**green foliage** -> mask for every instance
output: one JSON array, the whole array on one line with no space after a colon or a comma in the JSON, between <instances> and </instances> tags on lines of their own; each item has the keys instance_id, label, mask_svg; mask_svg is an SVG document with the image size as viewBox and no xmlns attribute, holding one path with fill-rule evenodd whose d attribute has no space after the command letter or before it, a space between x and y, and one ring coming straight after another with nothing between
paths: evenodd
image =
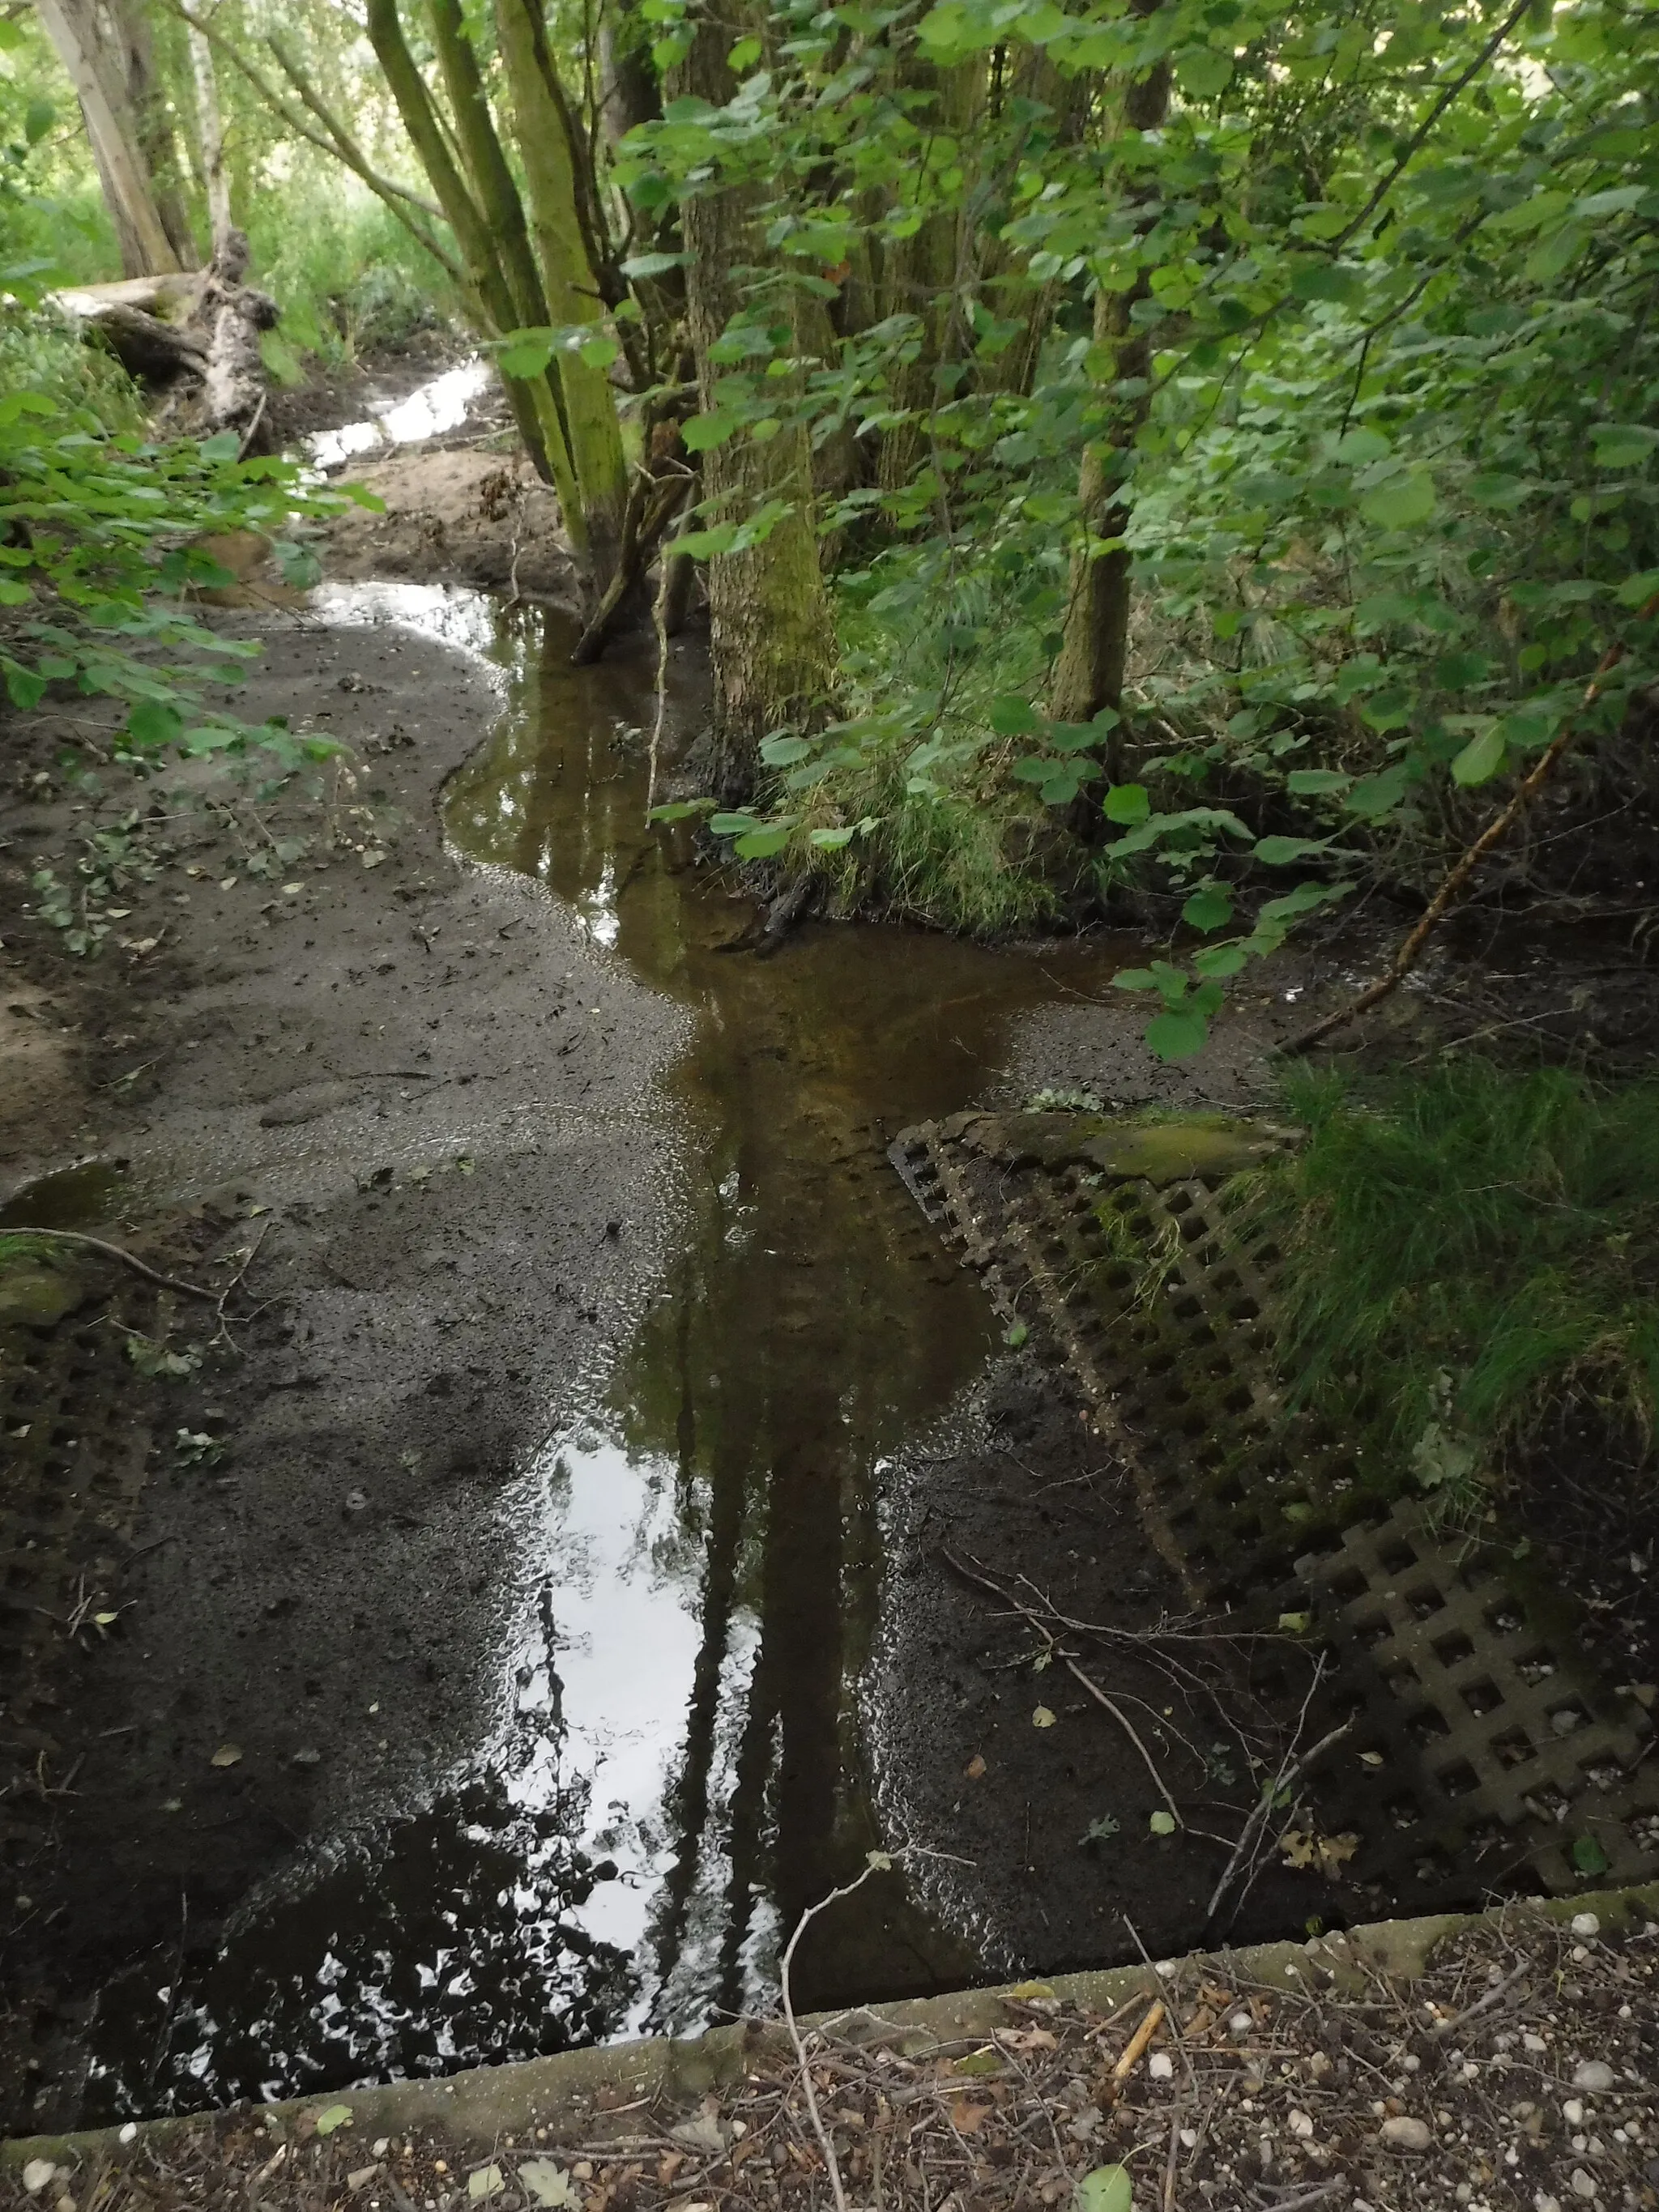
<instances>
[{"instance_id":1,"label":"green foliage","mask_svg":"<svg viewBox=\"0 0 1659 2212\"><path fill-rule=\"evenodd\" d=\"M282 304L282 321L266 341L266 368L281 381L295 381L309 356L331 368L348 365L371 349L402 347L422 334L444 333L460 321L459 304L447 273L380 203L350 175L313 163L298 162L281 189L258 195L250 210L247 228L259 283Z\"/></svg>"},{"instance_id":2,"label":"green foliage","mask_svg":"<svg viewBox=\"0 0 1659 2212\"><path fill-rule=\"evenodd\" d=\"M1630 697L1659 673L1658 333L1644 307L1659 275L1659 137L1652 108L1659 21L1601 3L1552 12L1334 0L1298 9L1175 0L1143 13L1115 0L939 0L915 27L787 5L726 106L682 98L629 142L622 174L642 214L730 180L767 201L769 258L717 349L714 400L688 442L704 448L804 424L819 451L872 451L906 427L918 458L906 483L853 469L823 517L852 547L902 546L921 627L949 638L961 596L1000 597L997 656L1021 667L968 719L926 701L912 635L847 672L857 713L832 733L823 796L851 773L870 849L919 801L934 807L944 841L1100 792L1108 823L1102 882L1167 880L1205 944L1159 991L1154 1044L1195 1050L1231 979L1382 860L1426 879L1483 817L1486 787L1527 769L1569 723L1588 753L1615 744ZM1077 496L1084 453L1105 447L1127 514L1142 639L1116 732L1075 744L1044 714L1072 556L1097 557ZM973 240L943 292L866 315L870 275L933 223ZM1131 387L1091 329L1095 295L1119 295L1151 348L1150 375ZM1176 90L1164 128L1121 129L1123 86L1170 61ZM979 72L995 53L970 134L949 131L941 71ZM903 775L861 774L867 760L942 744L955 757ZM1043 344L1029 392L1000 367L1029 324ZM655 0L663 63L684 50L689 20L678 0ZM938 345L924 404L910 368ZM1119 759L1134 772L1102 791L1101 767Z\"/></svg>"},{"instance_id":3,"label":"green foliage","mask_svg":"<svg viewBox=\"0 0 1659 2212\"><path fill-rule=\"evenodd\" d=\"M1238 1201L1243 1233L1271 1240L1283 1254L1278 1340L1295 1399L1358 1428L1392 1474L1467 1501L1504 1451L1534 1434L1547 1412L1571 1393L1594 1399L1612 1418L1649 1428L1659 1395L1659 1084L1649 1081L1602 1090L1565 1071L1507 1072L1482 1059L1461 1056L1365 1092L1334 1074L1288 1079L1285 1104L1308 1131L1304 1146L1252 1179Z\"/></svg>"}]
</instances>

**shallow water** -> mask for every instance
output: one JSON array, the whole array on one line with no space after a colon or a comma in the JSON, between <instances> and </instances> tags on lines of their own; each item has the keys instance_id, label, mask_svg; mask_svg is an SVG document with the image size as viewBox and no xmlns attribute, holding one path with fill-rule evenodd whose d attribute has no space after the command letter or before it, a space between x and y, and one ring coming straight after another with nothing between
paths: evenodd
<instances>
[{"instance_id":1,"label":"shallow water","mask_svg":"<svg viewBox=\"0 0 1659 2212\"><path fill-rule=\"evenodd\" d=\"M417 443L460 427L473 404L489 386L492 373L489 363L475 357L427 381L375 416L307 436L301 443L307 460L325 470L404 444Z\"/></svg>"},{"instance_id":2,"label":"shallow water","mask_svg":"<svg viewBox=\"0 0 1659 2212\"><path fill-rule=\"evenodd\" d=\"M780 1944L801 1913L881 1847L856 1697L882 1601L883 1471L936 1424L990 1356L992 1312L977 1284L945 1257L884 1158L899 1128L997 1093L1019 1017L1104 985L1117 947L993 950L918 932L809 924L767 961L733 949L750 913L647 816L648 678L636 668L572 669L573 627L556 615L406 588L356 602L488 652L503 670L509 698L499 730L449 787L445 823L458 855L536 878L603 947L692 1017L692 1037L666 1102L682 1164L666 1272L615 1364L510 1487L504 1507L527 1563L523 1601L499 1649L505 1720L454 1790L368 1842L335 1850L234 1927L215 1965L177 1991L134 1986L106 2000L88 2106L103 2113L322 2087L382 2073L426 2073L653 2029L683 2032L770 1997ZM802 2006L911 1993L973 1978L972 1948L931 1920L893 1872L817 1919L796 1958L793 1993Z\"/></svg>"}]
</instances>

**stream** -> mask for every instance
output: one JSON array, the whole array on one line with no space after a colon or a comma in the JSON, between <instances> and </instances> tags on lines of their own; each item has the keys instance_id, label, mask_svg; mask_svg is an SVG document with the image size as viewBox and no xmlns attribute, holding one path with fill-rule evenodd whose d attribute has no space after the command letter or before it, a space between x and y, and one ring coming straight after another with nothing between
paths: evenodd
<instances>
[{"instance_id":1,"label":"stream","mask_svg":"<svg viewBox=\"0 0 1659 2212\"><path fill-rule=\"evenodd\" d=\"M780 1948L802 1911L896 1839L882 1833L858 1695L883 1601L883 1485L982 1372L995 1342L989 1302L939 1245L884 1157L900 1127L1011 1091L1004 1066L1022 1016L1101 989L1121 957L1108 944L995 950L913 930L808 923L770 960L728 949L749 916L675 834L647 826L648 673L638 666L572 668L573 623L550 610L504 610L476 594L367 586L334 613L415 623L484 653L503 671L507 705L496 729L447 789L445 830L465 863L530 876L577 916L589 938L690 1017L691 1043L669 1085L679 1166L668 1264L615 1361L549 1416L549 1437L501 1494L524 1576L499 1632L500 1723L448 1789L370 1832L306 1849L286 1879L241 1907L211 1964L158 1990L153 1966L106 1990L93 2027L86 2119L292 2094L380 2075L431 2074L644 2032L685 2033L773 1998ZM792 1992L803 2008L960 1985L979 1969L971 1943L933 1920L895 1872L817 1917L796 1956Z\"/></svg>"}]
</instances>

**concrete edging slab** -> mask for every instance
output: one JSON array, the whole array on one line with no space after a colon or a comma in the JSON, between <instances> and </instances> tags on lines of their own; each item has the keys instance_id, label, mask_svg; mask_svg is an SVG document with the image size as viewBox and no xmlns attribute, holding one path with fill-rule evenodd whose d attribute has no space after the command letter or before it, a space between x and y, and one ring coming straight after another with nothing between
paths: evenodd
<instances>
[{"instance_id":1,"label":"concrete edging slab","mask_svg":"<svg viewBox=\"0 0 1659 2212\"><path fill-rule=\"evenodd\" d=\"M410 2081L323 2093L257 2108L273 2139L349 2098L355 2126L362 2133L407 2133L414 2125L437 2129L455 2138L485 2138L556 2124L587 2107L601 2087L625 2091L627 2097L692 2100L789 2048L781 2022L749 2021L683 2039L660 2038L586 2049L465 2072L441 2081ZM1659 1920L1659 1882L1572 1896L1512 1901L1492 1910L1380 1922L1304 1942L1286 1941L1162 1961L1042 1978L1042 1988L1059 1998L1094 2010L1112 2011L1141 1990L1156 1990L1159 1976L1224 1965L1231 1973L1267 1984L1316 1972L1328 1986L1356 1982L1366 1965L1413 1979L1446 1938L1525 1909L1559 1921L1592 1911L1609 1929L1638 1916ZM802 2028L834 2022L842 2033L893 2041L913 2057L938 2043L985 2034L1002 2023L1001 2004L1012 1991L1032 1990L1029 1981L805 2017ZM117 2126L0 2142L0 2174L33 2159L103 2158L122 2148ZM213 2124L222 2114L209 2112L138 2123L136 2140L165 2143Z\"/></svg>"}]
</instances>

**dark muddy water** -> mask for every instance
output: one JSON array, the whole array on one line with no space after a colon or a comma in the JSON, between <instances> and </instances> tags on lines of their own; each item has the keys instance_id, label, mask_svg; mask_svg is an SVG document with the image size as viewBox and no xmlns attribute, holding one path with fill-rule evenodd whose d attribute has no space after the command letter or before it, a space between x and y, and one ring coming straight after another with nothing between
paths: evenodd
<instances>
[{"instance_id":1,"label":"dark muddy water","mask_svg":"<svg viewBox=\"0 0 1659 2212\"><path fill-rule=\"evenodd\" d=\"M856 1698L882 1599L883 1469L936 1421L989 1357L993 1317L980 1289L942 1254L884 1158L897 1129L995 1092L1020 1015L1103 984L1116 963L1107 948L997 951L915 932L810 924L768 961L729 948L750 917L647 813L648 676L638 670L570 668L574 629L558 618L429 593L428 615L497 659L509 677L509 706L496 732L449 789L446 828L466 861L532 876L615 957L691 1016L691 1042L664 1097L642 1100L679 1164L669 1263L629 1341L510 1486L505 1508L532 1564L532 1598L501 1644L507 1722L454 1790L243 1915L211 1971L176 1992L146 1987L106 1998L88 2103L107 2113L329 2086L380 2073L428 2073L653 2029L683 2032L768 1998L781 1942L800 1913L882 1845ZM968 1944L930 1919L894 1872L816 1921L795 1967L796 2002L814 2006L959 1984L977 1968Z\"/></svg>"}]
</instances>

